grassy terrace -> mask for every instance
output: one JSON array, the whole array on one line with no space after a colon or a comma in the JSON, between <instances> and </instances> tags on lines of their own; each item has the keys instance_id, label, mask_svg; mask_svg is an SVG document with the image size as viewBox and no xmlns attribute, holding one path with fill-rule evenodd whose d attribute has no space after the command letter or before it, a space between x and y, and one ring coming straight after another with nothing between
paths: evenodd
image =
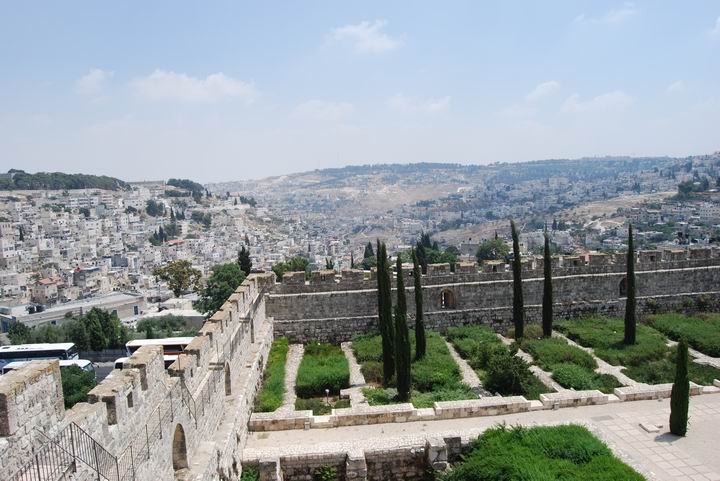
<instances>
[{"instance_id":1,"label":"grassy terrace","mask_svg":"<svg viewBox=\"0 0 720 481\"><path fill-rule=\"evenodd\" d=\"M559 321L555 323L556 328L581 345L593 348L596 355L611 364L625 366L624 373L636 381L651 384L673 382L675 370L674 361L675 356L674 349L667 346L665 336L660 332L647 325L637 324L637 343L630 346L623 344L624 323L622 319L596 317L570 321ZM720 379L720 370L711 367L690 363L689 379L697 384L712 385L713 379Z\"/></svg>"},{"instance_id":2,"label":"grassy terrace","mask_svg":"<svg viewBox=\"0 0 720 481\"><path fill-rule=\"evenodd\" d=\"M285 389L285 367L288 350L288 339L281 338L274 341L269 352L267 365L264 373L262 389L256 398L255 403L255 412L272 412L282 406Z\"/></svg>"},{"instance_id":3,"label":"grassy terrace","mask_svg":"<svg viewBox=\"0 0 720 481\"><path fill-rule=\"evenodd\" d=\"M412 385L411 401L416 408L431 407L437 401L457 400L478 398L462 380L459 368L451 355L443 338L435 332L427 331L427 354L421 361L413 361L411 367ZM370 405L390 404L395 402L396 391L392 388L386 389L381 388L382 378L382 352L381 337L377 335L364 335L353 338L353 350L367 382L378 387L367 388L363 391ZM411 355L413 360L415 355L414 332L410 331Z\"/></svg>"},{"instance_id":4,"label":"grassy terrace","mask_svg":"<svg viewBox=\"0 0 720 481\"><path fill-rule=\"evenodd\" d=\"M486 390L504 395L522 395L529 399L538 399L540 394L549 392L548 388L532 374L527 363L514 355L514 351L507 348L500 340L491 329L485 326L474 325L449 328L447 336L460 355L465 359L476 372Z\"/></svg>"},{"instance_id":5,"label":"grassy terrace","mask_svg":"<svg viewBox=\"0 0 720 481\"><path fill-rule=\"evenodd\" d=\"M525 428L521 427L506 428L502 426L490 429L472 443L470 450L450 472L439 479L446 481L488 481L503 480L512 481L529 480L538 481L553 480L580 481L643 481L644 477L615 457L607 446L590 433L586 428L574 425Z\"/></svg>"},{"instance_id":6,"label":"grassy terrace","mask_svg":"<svg viewBox=\"0 0 720 481\"><path fill-rule=\"evenodd\" d=\"M699 314L691 316L680 314L669 314L653 316L649 317L649 324L669 337L670 339L677 340L684 337L688 342L691 347L711 357L720 357L720 314L714 313L712 314Z\"/></svg>"},{"instance_id":7,"label":"grassy terrace","mask_svg":"<svg viewBox=\"0 0 720 481\"><path fill-rule=\"evenodd\" d=\"M350 374L348 361L340 347L334 345L319 343L310 343L305 346L305 351L298 372L295 390L298 397L295 404L296 410L312 410L315 415L321 415L328 414L332 408L350 407L350 401L346 399L339 399L340 390L349 387ZM326 399L326 389L330 390L329 405Z\"/></svg>"},{"instance_id":8,"label":"grassy terrace","mask_svg":"<svg viewBox=\"0 0 720 481\"><path fill-rule=\"evenodd\" d=\"M590 354L579 348L571 345L561 338L542 338L542 331L534 326L526 326L526 338L516 342L520 348L532 355L536 364L544 370L552 373L553 379L562 386L569 389L582 390L596 389L606 393L612 393L614 388L622 386L613 375L605 374L599 374L593 371L598 367L596 361Z\"/></svg>"}]
</instances>

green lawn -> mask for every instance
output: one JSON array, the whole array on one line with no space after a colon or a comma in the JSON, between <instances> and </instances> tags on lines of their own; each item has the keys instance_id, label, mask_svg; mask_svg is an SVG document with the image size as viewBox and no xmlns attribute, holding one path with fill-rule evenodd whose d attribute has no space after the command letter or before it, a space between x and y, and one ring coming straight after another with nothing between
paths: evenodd
<instances>
[{"instance_id":1,"label":"green lawn","mask_svg":"<svg viewBox=\"0 0 720 481\"><path fill-rule=\"evenodd\" d=\"M264 374L262 388L255 400L255 412L272 412L282 406L285 389L285 367L288 350L288 339L281 338L274 341L269 352L268 359Z\"/></svg>"},{"instance_id":2,"label":"green lawn","mask_svg":"<svg viewBox=\"0 0 720 481\"><path fill-rule=\"evenodd\" d=\"M413 361L411 367L411 377L412 385L411 402L417 407L431 407L434 401L459 400L477 398L467 385L463 383L459 367L453 358L443 338L436 332L426 331L427 348L425 357L419 361L414 361L415 351L415 342L414 331L411 330L409 336L411 343L411 354ZM382 346L381 335L362 335L353 338L353 350L367 382L376 386L363 390L370 405L390 404L395 402L396 391L392 389L384 389L380 386L382 382Z\"/></svg>"},{"instance_id":3,"label":"green lawn","mask_svg":"<svg viewBox=\"0 0 720 481\"><path fill-rule=\"evenodd\" d=\"M438 479L446 481L549 481L555 480L572 481L641 481L645 478L614 456L608 447L585 428L577 425L566 425L562 426L525 428L499 426L488 430L471 444L469 451L453 469Z\"/></svg>"},{"instance_id":4,"label":"green lawn","mask_svg":"<svg viewBox=\"0 0 720 481\"><path fill-rule=\"evenodd\" d=\"M699 314L691 316L682 314L668 314L652 316L649 319L649 324L666 335L670 338L677 341L684 337L691 347L709 356L716 357L720 357L720 314L714 313L712 314Z\"/></svg>"},{"instance_id":5,"label":"green lawn","mask_svg":"<svg viewBox=\"0 0 720 481\"><path fill-rule=\"evenodd\" d=\"M476 372L483 383L484 388L494 393L499 393L503 395L522 395L529 399L538 399L541 394L550 391L543 383L532 374L527 363L514 355L514 351L509 350L500 340L491 329L485 326L475 325L449 328L447 335L448 339L460 354Z\"/></svg>"},{"instance_id":6,"label":"green lawn","mask_svg":"<svg viewBox=\"0 0 720 481\"><path fill-rule=\"evenodd\" d=\"M612 393L614 388L622 386L613 375L599 374L593 371L598 367L595 359L587 352L575 346L570 345L563 338L538 338L534 339L526 337L516 342L520 348L532 355L536 364L546 371L550 372L554 380L566 388L578 390L589 390L596 389L606 393Z\"/></svg>"},{"instance_id":7,"label":"green lawn","mask_svg":"<svg viewBox=\"0 0 720 481\"><path fill-rule=\"evenodd\" d=\"M667 340L663 334L650 326L642 324L637 324L637 344L627 346L623 342L624 323L622 319L609 318L587 318L573 321L559 321L555 323L557 329L582 345L593 348L596 355L611 364L625 366L624 373L636 381L651 384L673 382L675 371L675 349L667 346ZM720 370L707 366L701 366L691 362L689 370L690 381L704 385L712 385L713 379L720 379Z\"/></svg>"},{"instance_id":8,"label":"green lawn","mask_svg":"<svg viewBox=\"0 0 720 481\"><path fill-rule=\"evenodd\" d=\"M325 396L325 390L328 389L331 395L338 395L341 389L349 387L350 372L347 359L339 346L314 342L306 345L303 357L298 370L295 389L298 396L306 399Z\"/></svg>"}]
</instances>

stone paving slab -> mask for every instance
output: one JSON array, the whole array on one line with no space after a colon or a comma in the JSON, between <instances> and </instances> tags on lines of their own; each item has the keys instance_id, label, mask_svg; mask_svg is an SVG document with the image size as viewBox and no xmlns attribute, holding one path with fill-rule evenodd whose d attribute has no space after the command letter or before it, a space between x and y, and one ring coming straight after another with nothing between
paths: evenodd
<instances>
[{"instance_id":1,"label":"stone paving slab","mask_svg":"<svg viewBox=\"0 0 720 481\"><path fill-rule=\"evenodd\" d=\"M366 381L362 373L360 364L357 361L353 351L351 342L341 342L341 348L348 360L350 375L350 388L341 391L341 397L350 397L351 406L367 405L367 401L362 391L363 387L367 387Z\"/></svg>"},{"instance_id":2,"label":"stone paving slab","mask_svg":"<svg viewBox=\"0 0 720 481\"><path fill-rule=\"evenodd\" d=\"M462 358L451 343L446 339L444 339L451 355L459 367L464 383L471 387L477 394L485 396L492 395L483 389L481 381L475 372L465 359Z\"/></svg>"}]
</instances>

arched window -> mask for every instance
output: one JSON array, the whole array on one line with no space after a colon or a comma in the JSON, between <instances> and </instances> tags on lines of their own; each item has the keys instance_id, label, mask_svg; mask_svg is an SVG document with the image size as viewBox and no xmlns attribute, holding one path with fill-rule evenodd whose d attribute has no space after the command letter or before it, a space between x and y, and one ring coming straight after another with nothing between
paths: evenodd
<instances>
[{"instance_id":1,"label":"arched window","mask_svg":"<svg viewBox=\"0 0 720 481\"><path fill-rule=\"evenodd\" d=\"M176 424L173 440L172 453L173 469L176 471L183 469L187 469L188 467L186 440L184 430L181 424Z\"/></svg>"},{"instance_id":2,"label":"arched window","mask_svg":"<svg viewBox=\"0 0 720 481\"><path fill-rule=\"evenodd\" d=\"M626 297L627 295L627 279L623 277L619 284L619 296L622 297Z\"/></svg>"},{"instance_id":3,"label":"arched window","mask_svg":"<svg viewBox=\"0 0 720 481\"><path fill-rule=\"evenodd\" d=\"M441 293L441 309L455 309L456 305L454 293L449 289L444 289Z\"/></svg>"},{"instance_id":4,"label":"arched window","mask_svg":"<svg viewBox=\"0 0 720 481\"><path fill-rule=\"evenodd\" d=\"M228 363L225 363L224 371L225 385L225 394L226 396L231 394L231 375L229 365Z\"/></svg>"}]
</instances>

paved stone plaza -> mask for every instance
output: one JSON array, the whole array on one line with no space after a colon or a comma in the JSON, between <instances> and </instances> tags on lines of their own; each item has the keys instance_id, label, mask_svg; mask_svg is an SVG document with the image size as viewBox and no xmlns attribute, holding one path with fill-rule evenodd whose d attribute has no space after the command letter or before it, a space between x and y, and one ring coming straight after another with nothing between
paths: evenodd
<instances>
[{"instance_id":1,"label":"paved stone plaza","mask_svg":"<svg viewBox=\"0 0 720 481\"><path fill-rule=\"evenodd\" d=\"M720 457L717 450L718 433L720 429L720 394L692 397L690 409L690 424L687 438L681 438L668 434L669 399L620 403L498 416L421 422L395 423L341 427L337 428L250 433L244 455L245 459L381 448L408 444L422 438L458 435L464 439L477 436L485 429L499 423L530 426L547 424L574 423L586 425L612 448L616 454L650 479L662 481L679 480L705 481L720 480ZM649 426L658 426L657 432L647 432Z\"/></svg>"}]
</instances>

